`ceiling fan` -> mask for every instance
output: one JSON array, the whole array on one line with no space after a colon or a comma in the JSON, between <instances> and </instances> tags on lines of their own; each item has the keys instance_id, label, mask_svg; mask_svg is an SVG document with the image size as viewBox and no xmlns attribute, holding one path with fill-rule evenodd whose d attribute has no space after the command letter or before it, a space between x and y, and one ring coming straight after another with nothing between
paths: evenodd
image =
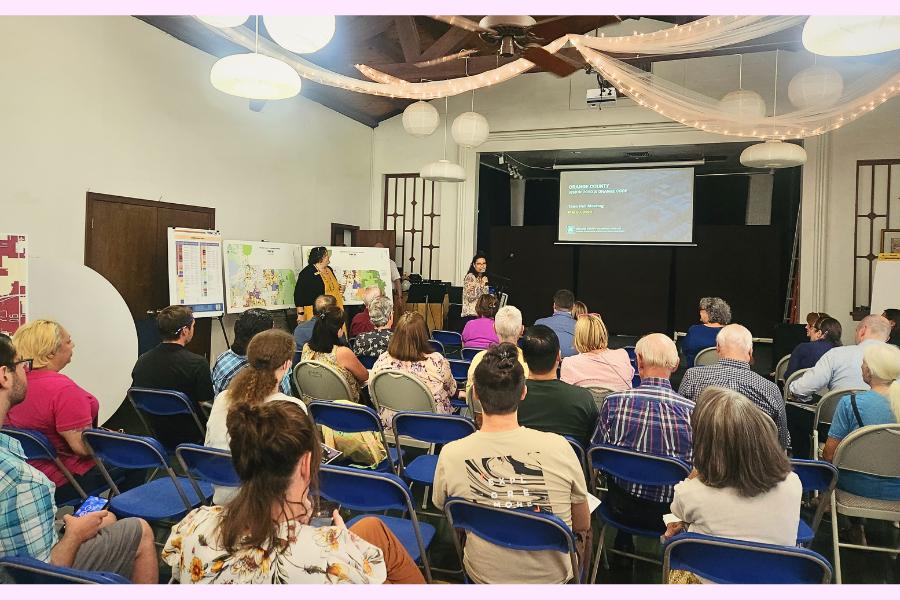
<instances>
[{"instance_id":1,"label":"ceiling fan","mask_svg":"<svg viewBox=\"0 0 900 600\"><path fill-rule=\"evenodd\" d=\"M477 23L463 16L430 16L431 18L478 34L484 42L499 47L499 55L503 57L519 56L560 77L565 77L581 69L583 65L544 50L541 46L568 33L579 33L620 21L618 16L585 17L581 16L556 16L537 21L532 16L486 16ZM460 52L432 60L415 63L418 67L426 67L476 54L478 50L464 50Z\"/></svg>"}]
</instances>

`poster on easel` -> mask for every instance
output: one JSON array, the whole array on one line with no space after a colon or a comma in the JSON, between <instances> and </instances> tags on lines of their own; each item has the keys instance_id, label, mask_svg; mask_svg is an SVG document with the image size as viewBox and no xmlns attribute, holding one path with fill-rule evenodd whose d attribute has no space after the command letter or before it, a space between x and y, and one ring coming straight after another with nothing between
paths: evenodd
<instances>
[{"instance_id":1,"label":"poster on easel","mask_svg":"<svg viewBox=\"0 0 900 600\"><path fill-rule=\"evenodd\" d=\"M225 306L222 263L222 240L218 231L178 228L168 228L168 241L169 293L171 305L187 305L193 308L195 317L217 317L223 315Z\"/></svg>"},{"instance_id":2,"label":"poster on easel","mask_svg":"<svg viewBox=\"0 0 900 600\"><path fill-rule=\"evenodd\" d=\"M0 233L0 332L12 336L21 325L25 324L28 312L27 289L28 269L26 236L22 234L6 234Z\"/></svg>"},{"instance_id":3,"label":"poster on easel","mask_svg":"<svg viewBox=\"0 0 900 600\"><path fill-rule=\"evenodd\" d=\"M389 259L389 252L388 248L362 247L345 247L335 246L326 248L329 254L330 266L333 270L338 283L343 286L343 305L362 305L361 291L370 286L378 286L384 295L391 298L391 273ZM303 246L300 254L297 258L297 268L301 269L307 265L307 260L310 252L315 246Z\"/></svg>"},{"instance_id":4,"label":"poster on easel","mask_svg":"<svg viewBox=\"0 0 900 600\"><path fill-rule=\"evenodd\" d=\"M226 240L224 244L225 268L226 313L241 313L251 308L261 308L269 310L285 310L294 308L294 291L296 284L295 254L299 251L300 245L296 244L254 241Z\"/></svg>"}]
</instances>

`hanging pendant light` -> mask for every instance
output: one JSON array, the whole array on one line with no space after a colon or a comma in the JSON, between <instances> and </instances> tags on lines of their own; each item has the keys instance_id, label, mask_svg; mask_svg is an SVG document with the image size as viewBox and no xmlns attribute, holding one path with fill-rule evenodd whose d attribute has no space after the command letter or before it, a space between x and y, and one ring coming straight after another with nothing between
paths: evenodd
<instances>
[{"instance_id":1,"label":"hanging pendant light","mask_svg":"<svg viewBox=\"0 0 900 600\"><path fill-rule=\"evenodd\" d=\"M238 27L244 24L249 17L249 15L237 16L230 15L218 16L205 16L197 15L197 19L211 26L219 28L229 28Z\"/></svg>"},{"instance_id":2,"label":"hanging pendant light","mask_svg":"<svg viewBox=\"0 0 900 600\"><path fill-rule=\"evenodd\" d=\"M474 112L474 103L475 91L473 88L472 93L472 111L460 114L453 122L451 130L453 138L459 146L470 148L478 147L486 141L489 135L490 129L486 118L480 114ZM466 57L466 74L468 77L468 57Z\"/></svg>"},{"instance_id":3,"label":"hanging pendant light","mask_svg":"<svg viewBox=\"0 0 900 600\"><path fill-rule=\"evenodd\" d=\"M788 86L788 96L791 103L797 109L801 110L812 107L825 107L833 105L840 97L843 92L843 82L842 77L838 71L832 68L823 66L814 66L803 70L793 77Z\"/></svg>"},{"instance_id":4,"label":"hanging pendant light","mask_svg":"<svg viewBox=\"0 0 900 600\"><path fill-rule=\"evenodd\" d=\"M742 55L740 55L739 72L739 89L725 95L719 103L723 111L733 116L738 122L754 122L766 116L766 105L764 100L756 91L742 89Z\"/></svg>"},{"instance_id":5,"label":"hanging pendant light","mask_svg":"<svg viewBox=\"0 0 900 600\"><path fill-rule=\"evenodd\" d=\"M420 172L420 177L428 181L457 183L466 181L467 175L465 169L459 165L451 162L446 159L448 105L448 100L445 96L444 142L444 158L436 162L430 163L424 166Z\"/></svg>"},{"instance_id":6,"label":"hanging pendant light","mask_svg":"<svg viewBox=\"0 0 900 600\"><path fill-rule=\"evenodd\" d=\"M862 56L900 49L900 16L882 16L812 15L805 23L802 34L802 44L808 51L825 56Z\"/></svg>"},{"instance_id":7,"label":"hanging pendant light","mask_svg":"<svg viewBox=\"0 0 900 600\"><path fill-rule=\"evenodd\" d=\"M264 24L269 34L275 42L286 49L296 53L313 53L327 45L334 35L336 24L335 15L293 15L291 16L264 16Z\"/></svg>"},{"instance_id":8,"label":"hanging pendant light","mask_svg":"<svg viewBox=\"0 0 900 600\"><path fill-rule=\"evenodd\" d=\"M427 102L419 101L408 106L404 111L402 115L402 123L405 130L411 135L415 137L422 138L430 136L440 124L440 118L437 109Z\"/></svg>"}]
</instances>

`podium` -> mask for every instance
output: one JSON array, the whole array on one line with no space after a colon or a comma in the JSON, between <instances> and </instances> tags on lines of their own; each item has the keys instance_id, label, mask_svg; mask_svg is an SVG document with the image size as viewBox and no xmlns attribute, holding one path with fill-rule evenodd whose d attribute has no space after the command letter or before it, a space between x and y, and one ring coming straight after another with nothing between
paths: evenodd
<instances>
[{"instance_id":1,"label":"podium","mask_svg":"<svg viewBox=\"0 0 900 600\"><path fill-rule=\"evenodd\" d=\"M429 333L436 329L443 329L444 319L449 309L448 290L447 284L425 283L411 285L404 298L404 302L408 311L417 312L424 316Z\"/></svg>"}]
</instances>

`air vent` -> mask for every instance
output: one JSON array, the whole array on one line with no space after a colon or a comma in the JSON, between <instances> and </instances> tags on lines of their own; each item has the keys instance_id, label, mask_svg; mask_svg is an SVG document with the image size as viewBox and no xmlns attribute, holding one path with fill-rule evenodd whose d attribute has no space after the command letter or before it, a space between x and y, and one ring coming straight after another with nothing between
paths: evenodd
<instances>
[{"instance_id":1,"label":"air vent","mask_svg":"<svg viewBox=\"0 0 900 600\"><path fill-rule=\"evenodd\" d=\"M628 152L624 153L625 157L633 159L639 159L646 158L650 157L650 152L641 151L639 152Z\"/></svg>"},{"instance_id":2,"label":"air vent","mask_svg":"<svg viewBox=\"0 0 900 600\"><path fill-rule=\"evenodd\" d=\"M727 162L729 156L722 155L718 156L704 156L704 159L707 164L712 163L718 163Z\"/></svg>"}]
</instances>

